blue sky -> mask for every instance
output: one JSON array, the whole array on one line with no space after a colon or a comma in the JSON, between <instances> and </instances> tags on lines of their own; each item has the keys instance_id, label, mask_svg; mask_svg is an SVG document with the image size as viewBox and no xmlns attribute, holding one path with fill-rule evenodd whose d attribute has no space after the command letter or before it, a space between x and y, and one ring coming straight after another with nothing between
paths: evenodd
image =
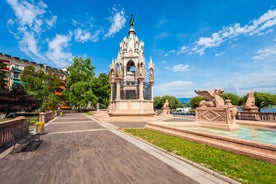
<instances>
[{"instance_id":1,"label":"blue sky","mask_svg":"<svg viewBox=\"0 0 276 184\"><path fill-rule=\"evenodd\" d=\"M152 1L146 0L80 0L76 1L66 0L1 0L0 5L1 9L0 52L39 63L45 63L50 66L60 68L70 65L73 57L91 58L92 65L96 66L96 73L108 73L112 59L117 57L120 42L127 34L129 27L129 18L133 13L135 21L135 28L138 38L145 42L145 57L147 64L151 57L155 66L155 81L154 92L155 96L170 95L178 97L195 97L194 89L207 90L212 90L216 88L222 88L227 92L233 93L241 96L251 91L276 93L276 0L167 0Z\"/></svg>"}]
</instances>

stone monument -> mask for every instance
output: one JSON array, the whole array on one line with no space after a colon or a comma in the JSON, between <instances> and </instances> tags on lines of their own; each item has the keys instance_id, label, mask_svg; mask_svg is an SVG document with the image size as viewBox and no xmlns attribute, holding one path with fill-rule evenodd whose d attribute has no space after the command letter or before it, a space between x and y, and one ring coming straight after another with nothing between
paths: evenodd
<instances>
[{"instance_id":1,"label":"stone monument","mask_svg":"<svg viewBox=\"0 0 276 184\"><path fill-rule=\"evenodd\" d=\"M196 122L198 122L202 127L206 127L225 130L238 130L240 126L235 123L235 122L237 111L237 107L231 104L231 100L225 100L220 95L224 92L223 89L216 89L213 91L199 90L195 90L195 93L206 98L206 100L201 101L198 108L196 108Z\"/></svg>"},{"instance_id":2,"label":"stone monument","mask_svg":"<svg viewBox=\"0 0 276 184\"><path fill-rule=\"evenodd\" d=\"M124 37L120 44L118 55L116 61L112 60L112 63L110 67L109 81L111 86L111 96L110 103L108 108L108 112L109 116L152 116L155 114L153 106L153 94L154 72L154 66L151 58L148 67L148 82L146 82L146 76L144 52L144 42L140 41L136 35L136 32L134 28L134 20L131 16L130 23L130 28L128 32L128 38Z\"/></svg>"},{"instance_id":3,"label":"stone monument","mask_svg":"<svg viewBox=\"0 0 276 184\"><path fill-rule=\"evenodd\" d=\"M163 115L167 115L171 113L170 112L169 102L166 98L165 104L164 102L162 109L162 113Z\"/></svg>"},{"instance_id":4,"label":"stone monument","mask_svg":"<svg viewBox=\"0 0 276 184\"><path fill-rule=\"evenodd\" d=\"M256 108L255 101L254 92L250 92L248 93L247 94L247 99L245 105L243 107L243 111L246 112L258 112L259 110L257 106Z\"/></svg>"}]
</instances>

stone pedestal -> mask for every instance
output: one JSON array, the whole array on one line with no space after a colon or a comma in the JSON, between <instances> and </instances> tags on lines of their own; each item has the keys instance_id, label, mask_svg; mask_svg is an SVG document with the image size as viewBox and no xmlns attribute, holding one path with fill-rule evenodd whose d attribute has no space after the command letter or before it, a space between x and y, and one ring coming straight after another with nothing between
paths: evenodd
<instances>
[{"instance_id":1,"label":"stone pedestal","mask_svg":"<svg viewBox=\"0 0 276 184\"><path fill-rule=\"evenodd\" d=\"M237 112L237 108L235 107L199 107L197 108L196 109L196 122L197 122L203 127L213 128L218 129L231 131L235 130L239 130L239 124L238 126L235 122L235 117Z\"/></svg>"},{"instance_id":2,"label":"stone pedestal","mask_svg":"<svg viewBox=\"0 0 276 184\"><path fill-rule=\"evenodd\" d=\"M257 107L243 107L243 111L246 112L259 112L259 108Z\"/></svg>"},{"instance_id":3,"label":"stone pedestal","mask_svg":"<svg viewBox=\"0 0 276 184\"><path fill-rule=\"evenodd\" d=\"M170 115L170 108L168 107L163 107L162 110L162 115Z\"/></svg>"},{"instance_id":4,"label":"stone pedestal","mask_svg":"<svg viewBox=\"0 0 276 184\"><path fill-rule=\"evenodd\" d=\"M155 114L153 107L153 101L145 100L122 100L116 101L111 102L109 108L108 114L111 116L154 116Z\"/></svg>"}]
</instances>

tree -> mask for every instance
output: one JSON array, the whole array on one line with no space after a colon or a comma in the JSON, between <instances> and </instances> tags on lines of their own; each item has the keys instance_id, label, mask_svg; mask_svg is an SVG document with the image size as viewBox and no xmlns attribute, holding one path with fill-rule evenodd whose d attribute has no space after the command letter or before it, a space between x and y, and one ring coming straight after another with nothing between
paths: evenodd
<instances>
[{"instance_id":1,"label":"tree","mask_svg":"<svg viewBox=\"0 0 276 184\"><path fill-rule=\"evenodd\" d=\"M0 59L0 90L3 90L5 86L5 79L6 75L4 71L1 70L4 68L4 65L2 61Z\"/></svg>"},{"instance_id":2,"label":"tree","mask_svg":"<svg viewBox=\"0 0 276 184\"><path fill-rule=\"evenodd\" d=\"M154 108L156 109L160 109L164 106L163 105L167 99L169 102L169 106L171 109L175 109L181 107L183 107L183 104L180 102L179 101L176 97L167 95L160 97L154 97Z\"/></svg>"},{"instance_id":3,"label":"tree","mask_svg":"<svg viewBox=\"0 0 276 184\"><path fill-rule=\"evenodd\" d=\"M222 97L224 100L229 99L230 99L232 104L234 105L238 105L239 103L240 97L234 94L230 93L224 93L223 92Z\"/></svg>"},{"instance_id":4,"label":"tree","mask_svg":"<svg viewBox=\"0 0 276 184\"><path fill-rule=\"evenodd\" d=\"M110 100L110 96L111 90L109 82L109 75L104 73L101 73L98 77L94 79L93 91L94 93L97 97L98 102L100 106L100 108L107 108L108 105Z\"/></svg>"},{"instance_id":5,"label":"tree","mask_svg":"<svg viewBox=\"0 0 276 184\"><path fill-rule=\"evenodd\" d=\"M247 98L247 96L244 96L240 97L238 104L239 106L243 106L246 102Z\"/></svg>"},{"instance_id":6,"label":"tree","mask_svg":"<svg viewBox=\"0 0 276 184\"><path fill-rule=\"evenodd\" d=\"M261 108L268 107L271 105L275 105L276 104L276 100L275 95L268 93L254 92L255 101L255 105L259 108L260 111Z\"/></svg>"},{"instance_id":7,"label":"tree","mask_svg":"<svg viewBox=\"0 0 276 184\"><path fill-rule=\"evenodd\" d=\"M93 92L93 83L95 80L95 73L94 71L95 67L91 65L91 60L88 58L84 60L84 59L77 57L73 59L73 64L67 68L69 74L67 77L67 88L65 91L65 95L66 95L71 106L77 108L85 108L89 106L87 105L91 102L93 106L95 106L97 102L97 97Z\"/></svg>"},{"instance_id":8,"label":"tree","mask_svg":"<svg viewBox=\"0 0 276 184\"><path fill-rule=\"evenodd\" d=\"M28 94L36 98L40 108L42 105L44 97L43 88L44 83L45 75L43 71L36 71L34 67L31 65L29 65L24 68L24 69L21 76L21 81L23 82L24 88Z\"/></svg>"},{"instance_id":9,"label":"tree","mask_svg":"<svg viewBox=\"0 0 276 184\"><path fill-rule=\"evenodd\" d=\"M190 101L190 106L193 108L195 108L199 106L200 101L205 100L207 100L202 96L197 96L193 97Z\"/></svg>"},{"instance_id":10,"label":"tree","mask_svg":"<svg viewBox=\"0 0 276 184\"><path fill-rule=\"evenodd\" d=\"M155 97L154 98L154 108L157 109L161 109L164 103L163 101L162 103L161 97L157 96Z\"/></svg>"},{"instance_id":11,"label":"tree","mask_svg":"<svg viewBox=\"0 0 276 184\"><path fill-rule=\"evenodd\" d=\"M0 107L0 112L5 112L7 113L12 112L25 111L29 112L32 111L37 108L37 106L36 99L28 95L22 86L18 85L10 90L4 90L0 91L0 102L1 100Z\"/></svg>"},{"instance_id":12,"label":"tree","mask_svg":"<svg viewBox=\"0 0 276 184\"><path fill-rule=\"evenodd\" d=\"M21 79L28 94L36 98L38 102L40 108L45 109L50 109L54 110L57 109L60 103L61 99L57 96L53 95L57 88L60 84L60 81L57 75L53 72L49 71L46 74L44 71L40 70L36 71L35 68L31 65L25 67L21 77Z\"/></svg>"}]
</instances>

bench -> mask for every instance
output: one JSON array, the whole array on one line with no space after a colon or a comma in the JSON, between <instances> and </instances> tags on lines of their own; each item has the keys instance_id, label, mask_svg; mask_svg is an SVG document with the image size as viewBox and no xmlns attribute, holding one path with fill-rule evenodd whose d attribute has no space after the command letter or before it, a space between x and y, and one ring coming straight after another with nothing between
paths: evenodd
<instances>
[{"instance_id":1,"label":"bench","mask_svg":"<svg viewBox=\"0 0 276 184\"><path fill-rule=\"evenodd\" d=\"M13 136L13 145L14 145L13 149L12 153L13 152L16 146L16 144L25 144L40 140L40 135L42 135L41 133L31 134L30 134L29 130L28 125L26 125L22 127L15 130L11 132Z\"/></svg>"}]
</instances>

